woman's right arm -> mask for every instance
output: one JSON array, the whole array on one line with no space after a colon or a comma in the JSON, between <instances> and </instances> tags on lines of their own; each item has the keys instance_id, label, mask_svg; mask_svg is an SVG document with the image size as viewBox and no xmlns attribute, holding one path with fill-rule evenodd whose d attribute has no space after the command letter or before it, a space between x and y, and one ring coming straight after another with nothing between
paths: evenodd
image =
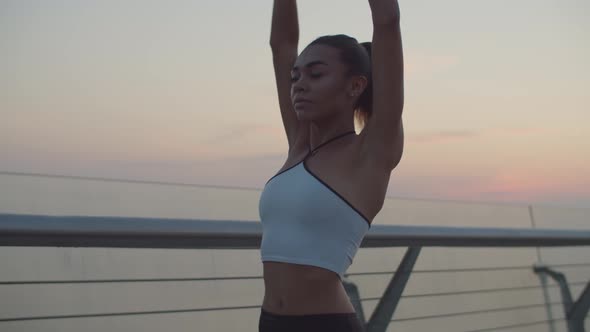
<instances>
[{"instance_id":1,"label":"woman's right arm","mask_svg":"<svg viewBox=\"0 0 590 332\"><path fill-rule=\"evenodd\" d=\"M294 146L298 135L299 123L294 110L291 100L291 70L297 57L297 53L299 34L296 0L274 0L271 27L270 44L272 52L276 83L281 114L289 145L289 151Z\"/></svg>"}]
</instances>

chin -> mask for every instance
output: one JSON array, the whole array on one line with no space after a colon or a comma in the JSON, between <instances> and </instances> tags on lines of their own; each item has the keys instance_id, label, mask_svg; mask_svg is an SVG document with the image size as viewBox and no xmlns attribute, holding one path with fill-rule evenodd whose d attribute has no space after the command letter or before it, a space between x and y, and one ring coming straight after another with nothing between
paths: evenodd
<instances>
[{"instance_id":1,"label":"chin","mask_svg":"<svg viewBox=\"0 0 590 332\"><path fill-rule=\"evenodd\" d=\"M314 117L313 116L314 113L308 109L302 108L298 108L296 109L295 110L296 116L301 120L307 120Z\"/></svg>"},{"instance_id":2,"label":"chin","mask_svg":"<svg viewBox=\"0 0 590 332\"><path fill-rule=\"evenodd\" d=\"M313 108L305 107L297 107L299 108L295 108L295 112L298 119L301 120L306 120L308 121L317 120L322 117L321 116L321 111Z\"/></svg>"},{"instance_id":3,"label":"chin","mask_svg":"<svg viewBox=\"0 0 590 332\"><path fill-rule=\"evenodd\" d=\"M299 120L309 120L310 116L309 110L297 109L295 110L295 114Z\"/></svg>"}]
</instances>

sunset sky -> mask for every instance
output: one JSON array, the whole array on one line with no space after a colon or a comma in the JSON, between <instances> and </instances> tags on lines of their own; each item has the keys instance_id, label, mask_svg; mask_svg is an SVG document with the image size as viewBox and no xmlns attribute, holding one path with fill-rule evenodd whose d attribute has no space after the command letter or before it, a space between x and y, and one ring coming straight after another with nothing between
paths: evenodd
<instances>
[{"instance_id":1,"label":"sunset sky","mask_svg":"<svg viewBox=\"0 0 590 332\"><path fill-rule=\"evenodd\" d=\"M193 0L153 1L1 0L0 11L0 172L35 173L260 188L285 162L287 147L276 96L269 40L272 0L239 1ZM586 0L510 0L494 1L460 0L439 1L401 0L400 4L405 63L405 105L403 114L406 142L403 159L392 175L387 196L397 197L488 202L546 204L590 207L590 22L590 2ZM371 40L372 28L370 10L367 0L299 0L300 50L319 35L345 33L365 42Z\"/></svg>"}]
</instances>

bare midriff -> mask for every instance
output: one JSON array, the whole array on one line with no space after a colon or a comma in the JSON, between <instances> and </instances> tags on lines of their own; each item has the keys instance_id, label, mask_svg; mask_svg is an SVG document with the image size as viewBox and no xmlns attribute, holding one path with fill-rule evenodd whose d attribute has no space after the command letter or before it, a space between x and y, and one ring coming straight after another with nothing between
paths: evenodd
<instances>
[{"instance_id":1,"label":"bare midriff","mask_svg":"<svg viewBox=\"0 0 590 332\"><path fill-rule=\"evenodd\" d=\"M355 311L348 297L341 280L335 272L315 266L268 261L263 263L265 291L262 307L271 313L287 315L298 315L332 313L351 313Z\"/></svg>"}]
</instances>

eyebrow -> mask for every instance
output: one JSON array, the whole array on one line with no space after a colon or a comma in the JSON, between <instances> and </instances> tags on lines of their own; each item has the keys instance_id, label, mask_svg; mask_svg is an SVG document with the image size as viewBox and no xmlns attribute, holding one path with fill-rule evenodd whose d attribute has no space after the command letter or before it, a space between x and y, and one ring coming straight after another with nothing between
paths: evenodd
<instances>
[{"instance_id":1,"label":"eyebrow","mask_svg":"<svg viewBox=\"0 0 590 332\"><path fill-rule=\"evenodd\" d=\"M306 64L305 67L309 68L310 67L320 64L328 66L326 65L328 64L322 61L318 60L316 61L312 61ZM294 66L292 69L292 71L298 70L299 68L298 66Z\"/></svg>"}]
</instances>

